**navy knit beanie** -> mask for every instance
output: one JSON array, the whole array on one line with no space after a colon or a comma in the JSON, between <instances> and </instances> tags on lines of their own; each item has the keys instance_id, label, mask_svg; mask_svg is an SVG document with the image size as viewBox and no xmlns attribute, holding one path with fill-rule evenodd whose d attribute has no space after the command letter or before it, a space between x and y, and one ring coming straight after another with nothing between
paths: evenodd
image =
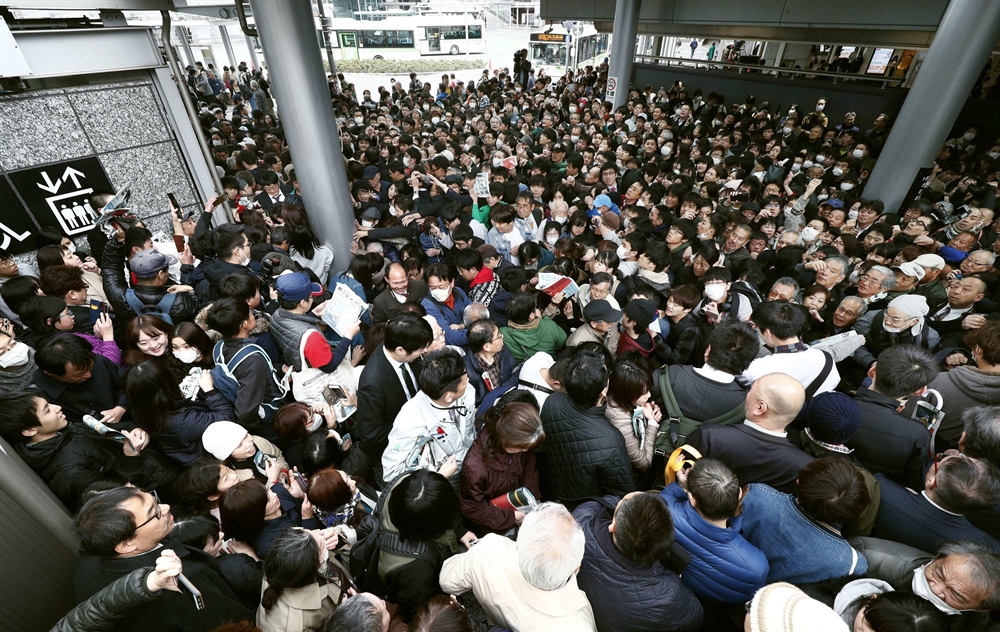
<instances>
[{"instance_id":1,"label":"navy knit beanie","mask_svg":"<svg viewBox=\"0 0 1000 632\"><path fill-rule=\"evenodd\" d=\"M808 405L807 420L807 425L812 435L816 440L826 443L838 445L845 443L857 432L861 424L861 412L857 403L851 398L845 394L837 392L827 392L813 397Z\"/></svg>"}]
</instances>

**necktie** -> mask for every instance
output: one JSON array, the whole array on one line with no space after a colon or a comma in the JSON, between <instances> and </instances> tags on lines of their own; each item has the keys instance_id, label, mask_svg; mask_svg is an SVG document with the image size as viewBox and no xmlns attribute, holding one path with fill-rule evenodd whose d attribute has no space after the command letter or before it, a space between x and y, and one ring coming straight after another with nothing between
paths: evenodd
<instances>
[{"instance_id":1,"label":"necktie","mask_svg":"<svg viewBox=\"0 0 1000 632\"><path fill-rule=\"evenodd\" d=\"M416 393L416 389L406 365L402 364L400 369L407 394L407 399L411 399Z\"/></svg>"}]
</instances>

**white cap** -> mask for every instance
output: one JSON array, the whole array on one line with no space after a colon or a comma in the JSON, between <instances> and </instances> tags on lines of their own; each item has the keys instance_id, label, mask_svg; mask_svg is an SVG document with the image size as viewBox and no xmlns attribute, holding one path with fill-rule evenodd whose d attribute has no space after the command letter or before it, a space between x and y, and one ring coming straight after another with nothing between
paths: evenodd
<instances>
[{"instance_id":1,"label":"white cap","mask_svg":"<svg viewBox=\"0 0 1000 632\"><path fill-rule=\"evenodd\" d=\"M916 278L919 281L923 279L925 275L925 271L922 266L915 262L906 262L894 267L908 276Z\"/></svg>"},{"instance_id":2,"label":"white cap","mask_svg":"<svg viewBox=\"0 0 1000 632\"><path fill-rule=\"evenodd\" d=\"M238 424L230 421L218 421L209 425L203 433L202 440L205 450L220 460L227 460L248 434L247 430Z\"/></svg>"},{"instance_id":3,"label":"white cap","mask_svg":"<svg viewBox=\"0 0 1000 632\"><path fill-rule=\"evenodd\" d=\"M945 261L941 256L934 254L924 254L916 258L916 259L912 262L925 268L929 268L943 270L945 266Z\"/></svg>"}]
</instances>

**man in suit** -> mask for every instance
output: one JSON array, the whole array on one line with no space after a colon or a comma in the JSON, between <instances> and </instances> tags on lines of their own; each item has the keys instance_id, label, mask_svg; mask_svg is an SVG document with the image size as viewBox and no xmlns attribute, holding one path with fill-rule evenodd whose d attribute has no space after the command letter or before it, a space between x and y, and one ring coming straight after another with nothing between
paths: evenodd
<instances>
[{"instance_id":1,"label":"man in suit","mask_svg":"<svg viewBox=\"0 0 1000 632\"><path fill-rule=\"evenodd\" d=\"M868 375L874 379L870 386L860 388L854 396L863 414L860 430L844 444L853 451L852 455L860 464L873 473L880 473L899 484L915 488L919 487L923 478L924 463L929 452L929 434L923 424L896 412L904 398L921 394L938 373L937 363L928 351L909 345L903 345L883 350Z\"/></svg>"},{"instance_id":2,"label":"man in suit","mask_svg":"<svg viewBox=\"0 0 1000 632\"><path fill-rule=\"evenodd\" d=\"M420 302L427 294L427 284L422 280L409 280L404 267L399 263L392 263L387 270L386 277L388 287L374 299L371 313L373 325L387 322L400 312L402 304L408 302Z\"/></svg>"},{"instance_id":3,"label":"man in suit","mask_svg":"<svg viewBox=\"0 0 1000 632\"><path fill-rule=\"evenodd\" d=\"M970 540L986 544L1000 552L1000 542L972 525L964 515L989 509L1000 503L1000 472L986 461L974 459L960 453L953 455L940 455L934 466L926 472L924 491L919 493L896 484L880 473L876 476L880 484L881 500L871 536L895 541L929 552L936 552L941 542L957 540Z\"/></svg>"},{"instance_id":4,"label":"man in suit","mask_svg":"<svg viewBox=\"0 0 1000 632\"><path fill-rule=\"evenodd\" d=\"M270 170L260 169L257 177L263 191L256 196L255 200L265 212L272 215L278 213L286 201L287 196L294 192L294 188L290 185L281 185L276 173Z\"/></svg>"},{"instance_id":5,"label":"man in suit","mask_svg":"<svg viewBox=\"0 0 1000 632\"><path fill-rule=\"evenodd\" d=\"M795 493L798 471L813 459L788 440L785 429L797 416L805 401L805 389L794 377L781 373L770 373L757 379L747 395L745 404L746 418L743 424L734 426L722 425L702 426L691 435L689 443L705 457L717 458L735 472L741 485L752 483L764 483L786 493Z\"/></svg>"},{"instance_id":6,"label":"man in suit","mask_svg":"<svg viewBox=\"0 0 1000 632\"><path fill-rule=\"evenodd\" d=\"M968 276L953 281L947 291L947 303L928 316L928 325L941 336L940 349L964 347L963 340L966 331L985 322L985 316L977 313L977 304L986 297L987 283L979 276Z\"/></svg>"},{"instance_id":7,"label":"man in suit","mask_svg":"<svg viewBox=\"0 0 1000 632\"><path fill-rule=\"evenodd\" d=\"M367 362L359 380L358 397L358 408L355 414L356 438L361 448L370 459L374 467L377 482L381 485L381 457L388 444L388 436L397 415L405 403L417 394L419 369L414 363L424 354L434 337L431 327L423 318L411 313L401 313L387 323L384 342L373 351Z\"/></svg>"}]
</instances>

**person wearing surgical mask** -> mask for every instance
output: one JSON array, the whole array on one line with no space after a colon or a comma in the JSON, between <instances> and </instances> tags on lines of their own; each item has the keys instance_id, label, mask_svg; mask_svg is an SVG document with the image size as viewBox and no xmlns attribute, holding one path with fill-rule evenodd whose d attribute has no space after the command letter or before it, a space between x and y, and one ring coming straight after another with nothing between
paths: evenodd
<instances>
[{"instance_id":1,"label":"person wearing surgical mask","mask_svg":"<svg viewBox=\"0 0 1000 632\"><path fill-rule=\"evenodd\" d=\"M429 290L429 295L420 301L426 311L427 315L433 317L445 333L445 340L448 345L467 346L467 335L463 318L465 309L473 303L462 289L455 287L454 278L447 264L438 263L429 267L426 272L427 283Z\"/></svg>"},{"instance_id":2,"label":"person wearing surgical mask","mask_svg":"<svg viewBox=\"0 0 1000 632\"><path fill-rule=\"evenodd\" d=\"M906 585L916 595L928 600L939 610L950 616L975 611L982 613L1000 608L1000 573L995 572L1000 565L1000 553L985 543L966 541L950 541L941 545L935 558L929 562L915 567Z\"/></svg>"}]
</instances>

